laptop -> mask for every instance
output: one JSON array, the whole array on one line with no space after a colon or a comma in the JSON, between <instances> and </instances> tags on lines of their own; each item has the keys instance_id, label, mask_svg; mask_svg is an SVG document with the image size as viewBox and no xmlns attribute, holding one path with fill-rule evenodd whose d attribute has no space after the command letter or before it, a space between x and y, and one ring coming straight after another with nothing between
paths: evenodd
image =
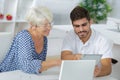
<instances>
[{"instance_id":1,"label":"laptop","mask_svg":"<svg viewBox=\"0 0 120 80\"><path fill-rule=\"evenodd\" d=\"M96 62L95 60L66 60L62 61L60 73L59 78L59 80L93 80L94 76L94 70Z\"/></svg>"}]
</instances>

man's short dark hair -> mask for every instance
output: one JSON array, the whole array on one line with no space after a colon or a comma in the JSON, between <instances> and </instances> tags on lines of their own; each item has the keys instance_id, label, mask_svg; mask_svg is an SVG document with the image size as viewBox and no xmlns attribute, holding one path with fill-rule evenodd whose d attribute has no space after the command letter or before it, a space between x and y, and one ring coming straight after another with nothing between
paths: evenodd
<instances>
[{"instance_id":1,"label":"man's short dark hair","mask_svg":"<svg viewBox=\"0 0 120 80\"><path fill-rule=\"evenodd\" d=\"M90 16L88 10L85 9L85 8L78 6L77 6L71 11L70 16L72 22L79 19L86 18L89 22L90 20Z\"/></svg>"}]
</instances>

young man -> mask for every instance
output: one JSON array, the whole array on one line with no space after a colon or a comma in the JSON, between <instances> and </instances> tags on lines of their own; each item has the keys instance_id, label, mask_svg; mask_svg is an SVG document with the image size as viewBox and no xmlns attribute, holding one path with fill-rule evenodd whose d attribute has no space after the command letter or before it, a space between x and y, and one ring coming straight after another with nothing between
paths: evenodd
<instances>
[{"instance_id":1,"label":"young man","mask_svg":"<svg viewBox=\"0 0 120 80\"><path fill-rule=\"evenodd\" d=\"M73 28L74 30L69 32L65 38L64 39L62 48L61 57L62 60L78 60L80 59L82 54L101 54L103 55L101 59L101 67L100 69L97 65L94 72L94 76L102 76L109 75L111 72L111 61L112 53L111 48L112 50L111 44L110 46L109 41L98 32L97 32L93 29L91 29L91 20L89 14L89 12L85 9L79 6L78 6L74 8L70 14L70 17L72 22Z\"/></svg>"}]
</instances>

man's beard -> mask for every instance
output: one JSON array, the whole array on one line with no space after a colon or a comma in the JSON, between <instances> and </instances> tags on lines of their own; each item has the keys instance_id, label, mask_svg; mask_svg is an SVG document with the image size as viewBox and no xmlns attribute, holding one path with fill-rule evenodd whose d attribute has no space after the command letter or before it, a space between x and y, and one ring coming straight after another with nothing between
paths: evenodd
<instances>
[{"instance_id":1,"label":"man's beard","mask_svg":"<svg viewBox=\"0 0 120 80\"><path fill-rule=\"evenodd\" d=\"M89 32L85 31L81 31L76 34L80 37L78 38L83 38L87 37L87 36Z\"/></svg>"}]
</instances>

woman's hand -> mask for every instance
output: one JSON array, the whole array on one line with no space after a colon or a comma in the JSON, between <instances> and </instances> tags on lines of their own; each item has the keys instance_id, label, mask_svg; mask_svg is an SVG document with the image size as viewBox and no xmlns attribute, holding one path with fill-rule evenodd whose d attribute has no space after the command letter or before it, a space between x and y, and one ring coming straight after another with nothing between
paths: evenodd
<instances>
[{"instance_id":1,"label":"woman's hand","mask_svg":"<svg viewBox=\"0 0 120 80\"><path fill-rule=\"evenodd\" d=\"M56 59L52 62L56 65L54 66L60 66L62 62L62 60L60 59Z\"/></svg>"},{"instance_id":2,"label":"woman's hand","mask_svg":"<svg viewBox=\"0 0 120 80\"><path fill-rule=\"evenodd\" d=\"M60 59L54 59L50 60L44 61L42 63L42 68L41 66L40 72L44 71L52 67L59 66L61 65L62 60Z\"/></svg>"}]
</instances>

